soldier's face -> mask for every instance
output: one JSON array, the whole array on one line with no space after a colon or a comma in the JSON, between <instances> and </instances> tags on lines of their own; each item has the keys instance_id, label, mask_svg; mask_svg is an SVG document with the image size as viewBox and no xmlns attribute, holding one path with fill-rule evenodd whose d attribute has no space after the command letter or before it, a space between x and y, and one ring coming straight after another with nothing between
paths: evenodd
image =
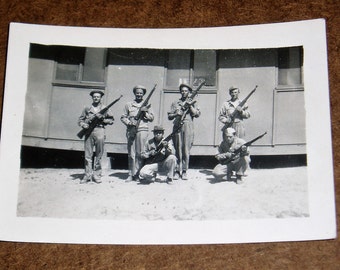
<instances>
[{"instance_id":1,"label":"soldier's face","mask_svg":"<svg viewBox=\"0 0 340 270\"><path fill-rule=\"evenodd\" d=\"M234 136L232 135L226 135L226 139L228 143L232 143L234 139Z\"/></svg>"},{"instance_id":2,"label":"soldier's face","mask_svg":"<svg viewBox=\"0 0 340 270\"><path fill-rule=\"evenodd\" d=\"M234 99L238 98L239 90L240 89L235 89L231 91L230 90L230 95L232 99Z\"/></svg>"},{"instance_id":3,"label":"soldier's face","mask_svg":"<svg viewBox=\"0 0 340 270\"><path fill-rule=\"evenodd\" d=\"M135 96L136 100L140 100L139 101L143 99L144 93L145 92L141 89L136 89L135 92Z\"/></svg>"},{"instance_id":4,"label":"soldier's face","mask_svg":"<svg viewBox=\"0 0 340 270\"><path fill-rule=\"evenodd\" d=\"M189 91L190 90L186 87L182 87L180 92L183 98L184 98L188 97Z\"/></svg>"},{"instance_id":5,"label":"soldier's face","mask_svg":"<svg viewBox=\"0 0 340 270\"><path fill-rule=\"evenodd\" d=\"M164 132L162 131L154 131L154 137L156 141L161 141L163 137Z\"/></svg>"},{"instance_id":6,"label":"soldier's face","mask_svg":"<svg viewBox=\"0 0 340 270\"><path fill-rule=\"evenodd\" d=\"M92 95L93 103L99 103L101 100L101 96L102 98L101 94L97 93L95 93Z\"/></svg>"}]
</instances>

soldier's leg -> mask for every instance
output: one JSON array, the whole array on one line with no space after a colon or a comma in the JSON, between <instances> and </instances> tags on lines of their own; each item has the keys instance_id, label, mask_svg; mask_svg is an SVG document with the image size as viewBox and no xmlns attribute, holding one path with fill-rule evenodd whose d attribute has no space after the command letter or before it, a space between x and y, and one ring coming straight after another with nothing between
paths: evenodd
<instances>
[{"instance_id":1,"label":"soldier's leg","mask_svg":"<svg viewBox=\"0 0 340 270\"><path fill-rule=\"evenodd\" d=\"M92 133L86 138L85 139L84 143L85 161L85 173L84 182L88 181L91 179L93 171L92 166L93 147L94 146L93 137Z\"/></svg>"},{"instance_id":2,"label":"soldier's leg","mask_svg":"<svg viewBox=\"0 0 340 270\"><path fill-rule=\"evenodd\" d=\"M215 179L220 181L222 180L224 176L228 175L229 172L228 167L227 165L217 164L213 170L213 172L212 173L215 178Z\"/></svg>"},{"instance_id":3,"label":"soldier's leg","mask_svg":"<svg viewBox=\"0 0 340 270\"><path fill-rule=\"evenodd\" d=\"M177 162L175 170L175 175L174 179L178 179L179 177L179 175L182 170L182 141L181 132L178 133L177 132L173 138L174 147L176 152L176 154Z\"/></svg>"},{"instance_id":4,"label":"soldier's leg","mask_svg":"<svg viewBox=\"0 0 340 270\"><path fill-rule=\"evenodd\" d=\"M244 157L240 157L234 165L235 169L237 175L242 175L242 177L249 168L250 158L249 156L242 156Z\"/></svg>"},{"instance_id":5,"label":"soldier's leg","mask_svg":"<svg viewBox=\"0 0 340 270\"><path fill-rule=\"evenodd\" d=\"M175 155L169 155L162 163L162 167L161 169L167 172L167 177L171 179L171 181L174 177L174 172L176 167L177 159Z\"/></svg>"},{"instance_id":6,"label":"soldier's leg","mask_svg":"<svg viewBox=\"0 0 340 270\"><path fill-rule=\"evenodd\" d=\"M182 178L183 180L187 180L187 170L189 169L190 151L192 147L194 136L194 132L192 123L185 123L183 127L183 145L182 143L183 159Z\"/></svg>"},{"instance_id":7,"label":"soldier's leg","mask_svg":"<svg viewBox=\"0 0 340 270\"><path fill-rule=\"evenodd\" d=\"M104 151L104 145L105 141L104 128L95 128L94 133L95 152L94 169L94 176L93 174L94 181L99 182L102 174L102 163L101 165L102 158Z\"/></svg>"},{"instance_id":8,"label":"soldier's leg","mask_svg":"<svg viewBox=\"0 0 340 270\"><path fill-rule=\"evenodd\" d=\"M147 131L141 130L143 131L138 131L137 134L135 141L135 171L133 175L135 175L139 172L140 168L144 165L144 160L141 156L141 153L144 149L145 144L148 138L148 131Z\"/></svg>"},{"instance_id":9,"label":"soldier's leg","mask_svg":"<svg viewBox=\"0 0 340 270\"><path fill-rule=\"evenodd\" d=\"M127 179L131 178L130 180L132 179L132 175L134 175L135 171L135 141L133 137L131 136L130 135L128 131L126 136L127 138L128 157L128 159L129 178Z\"/></svg>"},{"instance_id":10,"label":"soldier's leg","mask_svg":"<svg viewBox=\"0 0 340 270\"><path fill-rule=\"evenodd\" d=\"M139 178L141 182L146 181L154 181L155 179L156 174L158 170L158 164L156 163L151 163L153 164L144 165L140 170L139 174Z\"/></svg>"}]
</instances>

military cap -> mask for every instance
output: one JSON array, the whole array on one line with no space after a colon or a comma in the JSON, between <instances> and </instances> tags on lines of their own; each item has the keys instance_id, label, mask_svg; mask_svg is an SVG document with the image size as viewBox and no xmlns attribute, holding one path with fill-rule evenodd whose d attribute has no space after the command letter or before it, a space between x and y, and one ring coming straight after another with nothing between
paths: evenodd
<instances>
[{"instance_id":1,"label":"military cap","mask_svg":"<svg viewBox=\"0 0 340 270\"><path fill-rule=\"evenodd\" d=\"M225 132L225 135L228 136L233 136L237 133L236 132L234 128L227 128Z\"/></svg>"},{"instance_id":2,"label":"military cap","mask_svg":"<svg viewBox=\"0 0 340 270\"><path fill-rule=\"evenodd\" d=\"M155 124L153 131L152 129L153 132L160 131L164 132L164 128L162 126L156 125Z\"/></svg>"},{"instance_id":3,"label":"military cap","mask_svg":"<svg viewBox=\"0 0 340 270\"><path fill-rule=\"evenodd\" d=\"M104 92L100 90L92 90L89 95L92 96L94 95L92 94L99 93L102 97L104 94Z\"/></svg>"},{"instance_id":4,"label":"military cap","mask_svg":"<svg viewBox=\"0 0 340 270\"><path fill-rule=\"evenodd\" d=\"M146 87L145 87L141 85L136 85L133 89L133 93L135 93L137 89L142 89L143 91L144 96L146 92Z\"/></svg>"},{"instance_id":5,"label":"military cap","mask_svg":"<svg viewBox=\"0 0 340 270\"><path fill-rule=\"evenodd\" d=\"M187 84L183 83L181 85L180 83L179 90L181 91L183 87L187 87L191 93L192 91L192 87Z\"/></svg>"},{"instance_id":6,"label":"military cap","mask_svg":"<svg viewBox=\"0 0 340 270\"><path fill-rule=\"evenodd\" d=\"M239 88L232 86L229 88L229 93L234 90L236 89L240 89Z\"/></svg>"}]
</instances>

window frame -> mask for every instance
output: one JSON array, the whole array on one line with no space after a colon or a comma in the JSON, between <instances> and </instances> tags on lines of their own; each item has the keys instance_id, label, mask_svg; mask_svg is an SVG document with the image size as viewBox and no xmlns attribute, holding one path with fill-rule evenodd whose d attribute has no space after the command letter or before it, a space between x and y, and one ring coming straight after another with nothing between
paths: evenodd
<instances>
[{"instance_id":1,"label":"window frame","mask_svg":"<svg viewBox=\"0 0 340 270\"><path fill-rule=\"evenodd\" d=\"M178 86L168 84L168 70L169 59L170 55L169 54L170 50L183 50L181 49L170 49L166 51L164 69L164 87L163 87L166 92L177 92L178 90ZM207 86L205 85L200 89L206 93L215 93L217 92L218 84L218 50L215 50L211 49L211 51L214 51L216 59L215 64L215 85L211 86ZM190 61L189 66L189 79L188 84L194 87L192 88L194 89L198 87L198 85L192 83L194 83L195 70L194 72L194 56L195 50L199 51L197 50L204 51L204 49L189 49L190 53L190 58L189 56Z\"/></svg>"},{"instance_id":2,"label":"window frame","mask_svg":"<svg viewBox=\"0 0 340 270\"><path fill-rule=\"evenodd\" d=\"M276 74L276 85L275 89L280 90L287 90L304 89L304 51L302 46L295 46L291 47L287 47L277 48L276 53L276 66L275 70ZM282 49L291 49L294 48L300 48L300 60L301 58L300 65L300 79L301 83L289 84L279 84L279 74L280 70L279 63L279 50Z\"/></svg>"},{"instance_id":3,"label":"window frame","mask_svg":"<svg viewBox=\"0 0 340 270\"><path fill-rule=\"evenodd\" d=\"M77 80L70 80L58 79L56 78L57 74L57 70L59 62L58 61L57 56L55 56L54 63L54 67L52 85L55 86L76 87L74 88L88 88L105 90L107 81L108 56L108 49L106 48L97 48L99 49L103 49L104 51L104 58L103 81L101 82L93 81L89 81L83 80L84 63L85 61L86 53L86 49L92 47L83 47L84 49L84 53L83 57L82 62L78 64L78 67ZM71 46L64 46L68 48L73 47Z\"/></svg>"}]
</instances>

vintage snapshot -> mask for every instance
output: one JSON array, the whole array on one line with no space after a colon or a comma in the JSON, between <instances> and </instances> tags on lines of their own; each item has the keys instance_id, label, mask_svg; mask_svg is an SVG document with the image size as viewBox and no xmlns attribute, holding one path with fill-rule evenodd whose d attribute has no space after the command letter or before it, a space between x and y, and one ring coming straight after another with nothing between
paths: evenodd
<instances>
[{"instance_id":1,"label":"vintage snapshot","mask_svg":"<svg viewBox=\"0 0 340 270\"><path fill-rule=\"evenodd\" d=\"M0 240L34 242L118 244L193 244L262 242L330 239L336 237L335 215L325 21L315 20L276 24L230 27L182 29L119 29L31 25L14 23L10 24L3 110L0 156Z\"/></svg>"}]
</instances>

